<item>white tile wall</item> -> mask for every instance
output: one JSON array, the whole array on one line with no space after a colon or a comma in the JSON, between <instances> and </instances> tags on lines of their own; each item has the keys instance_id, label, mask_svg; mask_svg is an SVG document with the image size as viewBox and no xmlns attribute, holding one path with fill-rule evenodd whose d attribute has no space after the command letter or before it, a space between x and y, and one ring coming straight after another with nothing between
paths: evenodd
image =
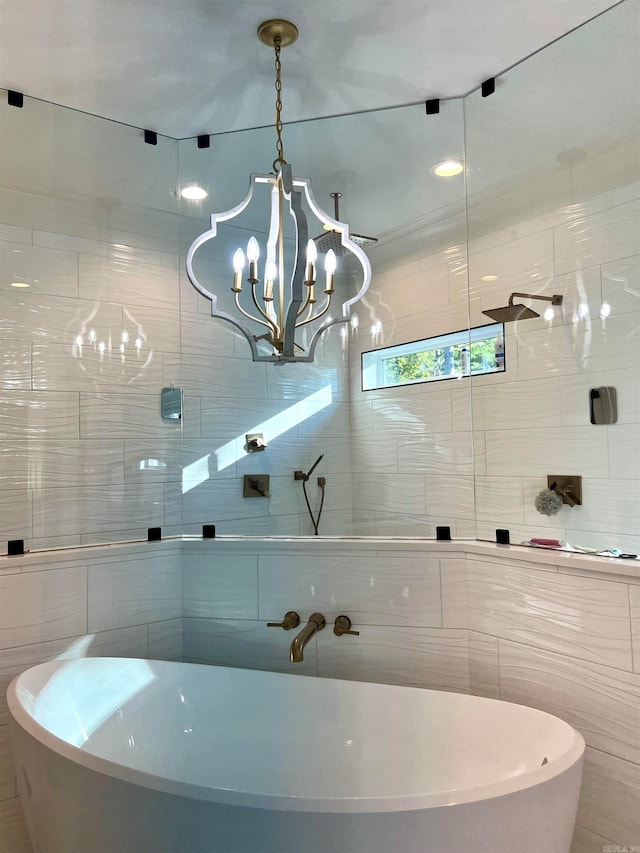
<instances>
[{"instance_id":1,"label":"white tile wall","mask_svg":"<svg viewBox=\"0 0 640 853\"><path fill-rule=\"evenodd\" d=\"M610 664L626 671L632 671L628 594L626 586L601 580L564 574L554 571L541 571L526 564L497 565L470 558L467 562L470 606L469 625L473 630L598 663Z\"/></svg>"}]
</instances>

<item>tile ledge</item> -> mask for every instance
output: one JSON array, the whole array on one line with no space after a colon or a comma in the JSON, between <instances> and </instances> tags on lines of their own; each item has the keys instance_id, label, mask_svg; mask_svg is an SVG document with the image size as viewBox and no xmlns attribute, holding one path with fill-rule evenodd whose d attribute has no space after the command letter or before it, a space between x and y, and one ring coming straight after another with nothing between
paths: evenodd
<instances>
[{"instance_id":1,"label":"tile ledge","mask_svg":"<svg viewBox=\"0 0 640 853\"><path fill-rule=\"evenodd\" d=\"M599 573L624 578L640 579L640 560L626 560L517 545L504 545L476 540L456 539L449 541L399 537L263 537L221 536L211 539L192 536L174 536L153 543L145 540L105 544L85 545L29 552L19 556L0 555L0 571L11 569L28 571L39 565L58 564L67 561L74 564L85 563L93 558L103 559L113 557L118 559L154 553L166 554L180 552L187 554L208 554L238 552L261 553L286 552L363 552L376 555L387 552L418 552L440 557L465 556L510 560L574 571Z\"/></svg>"}]
</instances>

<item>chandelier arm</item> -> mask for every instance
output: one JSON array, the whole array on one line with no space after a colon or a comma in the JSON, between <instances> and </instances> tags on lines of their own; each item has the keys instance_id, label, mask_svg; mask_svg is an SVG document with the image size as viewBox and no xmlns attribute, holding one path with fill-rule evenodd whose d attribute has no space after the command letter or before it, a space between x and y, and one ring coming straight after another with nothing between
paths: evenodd
<instances>
[{"instance_id":1,"label":"chandelier arm","mask_svg":"<svg viewBox=\"0 0 640 853\"><path fill-rule=\"evenodd\" d=\"M327 295L327 300L321 311L319 311L315 316L310 316L301 322L297 323L296 328L300 328L303 326L320 318L328 312L331 302L331 295Z\"/></svg>"},{"instance_id":2,"label":"chandelier arm","mask_svg":"<svg viewBox=\"0 0 640 853\"><path fill-rule=\"evenodd\" d=\"M348 322L348 316L343 316L336 319L329 320L322 324L314 334L308 347L308 357L303 360L313 362L316 347L323 333L332 326L341 323Z\"/></svg>"},{"instance_id":3,"label":"chandelier arm","mask_svg":"<svg viewBox=\"0 0 640 853\"><path fill-rule=\"evenodd\" d=\"M307 296L304 302L300 308L298 312L298 317L302 315L304 312L309 306L310 301L311 297L311 293L310 289L308 289Z\"/></svg>"},{"instance_id":4,"label":"chandelier arm","mask_svg":"<svg viewBox=\"0 0 640 853\"><path fill-rule=\"evenodd\" d=\"M234 293L235 301L236 306L240 313L246 317L253 322L256 322L271 329L272 328L271 324L264 321L252 315L248 312L240 305L239 301L239 297L238 293Z\"/></svg>"},{"instance_id":5,"label":"chandelier arm","mask_svg":"<svg viewBox=\"0 0 640 853\"><path fill-rule=\"evenodd\" d=\"M291 277L291 295L282 332L283 345L282 352L283 357L293 357L295 353L295 334L299 308L303 301L303 280L306 266L303 253L308 241L308 229L306 216L302 208L302 199L300 191L294 188L291 168L290 164L284 163L281 170L282 184L285 197L289 202L291 215L295 223L296 239L295 265Z\"/></svg>"},{"instance_id":6,"label":"chandelier arm","mask_svg":"<svg viewBox=\"0 0 640 853\"><path fill-rule=\"evenodd\" d=\"M259 303L256 294L256 283L252 283L251 290L251 294L254 305L259 312L265 319L272 330L277 338L279 329L277 325ZM263 321L257 320L259 322Z\"/></svg>"}]
</instances>

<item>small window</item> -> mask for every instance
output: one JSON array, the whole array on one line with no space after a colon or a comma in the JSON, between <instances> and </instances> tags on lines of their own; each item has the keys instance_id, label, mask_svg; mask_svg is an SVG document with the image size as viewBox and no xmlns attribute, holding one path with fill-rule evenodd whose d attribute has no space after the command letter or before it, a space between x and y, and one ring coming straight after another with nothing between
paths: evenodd
<instances>
[{"instance_id":1,"label":"small window","mask_svg":"<svg viewBox=\"0 0 640 853\"><path fill-rule=\"evenodd\" d=\"M501 372L505 371L504 346L504 324L498 323L462 330L444 335L362 353L362 391L411 384L461 378L465 376Z\"/></svg>"}]
</instances>

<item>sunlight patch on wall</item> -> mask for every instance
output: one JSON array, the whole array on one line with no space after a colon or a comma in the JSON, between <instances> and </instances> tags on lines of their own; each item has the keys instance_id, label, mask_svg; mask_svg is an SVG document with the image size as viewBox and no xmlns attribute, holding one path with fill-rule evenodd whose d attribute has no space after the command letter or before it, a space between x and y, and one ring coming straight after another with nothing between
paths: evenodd
<instances>
[{"instance_id":1,"label":"sunlight patch on wall","mask_svg":"<svg viewBox=\"0 0 640 853\"><path fill-rule=\"evenodd\" d=\"M276 415L262 422L247 428L235 438L214 451L217 471L222 471L234 464L245 455L244 442L246 433L263 433L267 443L273 440L332 404L333 397L331 383L301 401L299 401ZM182 473L182 495L209 479L211 453L184 467Z\"/></svg>"}]
</instances>

